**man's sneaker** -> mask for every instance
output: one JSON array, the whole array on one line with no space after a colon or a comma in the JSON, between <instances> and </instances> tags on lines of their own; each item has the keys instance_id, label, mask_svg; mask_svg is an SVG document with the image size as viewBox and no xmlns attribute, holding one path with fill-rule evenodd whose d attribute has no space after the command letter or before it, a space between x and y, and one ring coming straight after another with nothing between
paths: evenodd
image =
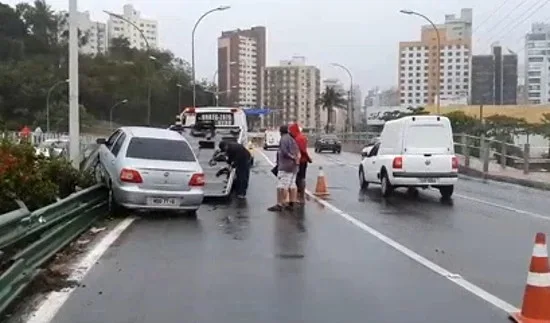
<instances>
[{"instance_id":1,"label":"man's sneaker","mask_svg":"<svg viewBox=\"0 0 550 323\"><path fill-rule=\"evenodd\" d=\"M284 208L280 205L275 205L270 207L266 210L273 212L281 212L283 209Z\"/></svg>"}]
</instances>

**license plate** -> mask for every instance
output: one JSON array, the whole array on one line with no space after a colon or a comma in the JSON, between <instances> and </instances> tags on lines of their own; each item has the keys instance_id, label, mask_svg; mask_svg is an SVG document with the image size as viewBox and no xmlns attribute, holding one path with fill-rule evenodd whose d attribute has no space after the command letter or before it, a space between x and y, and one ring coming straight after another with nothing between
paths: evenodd
<instances>
[{"instance_id":1,"label":"license plate","mask_svg":"<svg viewBox=\"0 0 550 323\"><path fill-rule=\"evenodd\" d=\"M437 179L435 178L420 178L420 182L424 183L433 184L433 183L437 183Z\"/></svg>"},{"instance_id":2,"label":"license plate","mask_svg":"<svg viewBox=\"0 0 550 323\"><path fill-rule=\"evenodd\" d=\"M175 206L179 204L179 199L175 198L150 198L148 199L148 203L149 205L166 206Z\"/></svg>"}]
</instances>

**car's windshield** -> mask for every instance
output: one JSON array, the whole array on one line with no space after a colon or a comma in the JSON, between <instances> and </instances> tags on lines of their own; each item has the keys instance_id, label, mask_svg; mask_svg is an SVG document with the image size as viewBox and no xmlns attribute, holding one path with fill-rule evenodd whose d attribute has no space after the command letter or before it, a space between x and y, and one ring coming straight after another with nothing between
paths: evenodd
<instances>
[{"instance_id":1,"label":"car's windshield","mask_svg":"<svg viewBox=\"0 0 550 323\"><path fill-rule=\"evenodd\" d=\"M190 147L185 141L179 140L174 140L151 138L136 137L131 139L126 153L126 157L130 158L154 160L173 161L191 162L196 160Z\"/></svg>"}]
</instances>

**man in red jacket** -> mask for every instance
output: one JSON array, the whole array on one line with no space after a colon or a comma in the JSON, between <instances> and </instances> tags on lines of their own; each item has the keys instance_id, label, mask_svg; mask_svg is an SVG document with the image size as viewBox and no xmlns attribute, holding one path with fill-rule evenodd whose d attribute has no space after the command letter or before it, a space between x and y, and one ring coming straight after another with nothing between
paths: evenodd
<instances>
[{"instance_id":1,"label":"man in red jacket","mask_svg":"<svg viewBox=\"0 0 550 323\"><path fill-rule=\"evenodd\" d=\"M306 172L307 168L307 164L312 162L307 150L308 142L307 137L302 134L299 127L298 123L293 123L289 125L289 132L296 142L298 147L300 151L300 155L299 168L296 177L296 183L298 194L298 202L302 204L305 203Z\"/></svg>"}]
</instances>

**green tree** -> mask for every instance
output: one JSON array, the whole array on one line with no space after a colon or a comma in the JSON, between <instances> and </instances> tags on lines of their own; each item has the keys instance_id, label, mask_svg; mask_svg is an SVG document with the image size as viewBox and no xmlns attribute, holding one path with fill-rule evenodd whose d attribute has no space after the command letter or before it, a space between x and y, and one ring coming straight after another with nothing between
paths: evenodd
<instances>
[{"instance_id":1,"label":"green tree","mask_svg":"<svg viewBox=\"0 0 550 323\"><path fill-rule=\"evenodd\" d=\"M469 115L462 111L458 110L444 114L445 117L449 118L454 133L467 133L471 134L477 131L479 131L480 127L480 123L478 119Z\"/></svg>"},{"instance_id":2,"label":"green tree","mask_svg":"<svg viewBox=\"0 0 550 323\"><path fill-rule=\"evenodd\" d=\"M317 105L327 112L327 124L325 130L328 133L333 130L333 126L331 123L331 112L333 108L345 109L347 106L347 101L344 95L341 91L337 91L334 87L327 86L324 91L321 95L317 102Z\"/></svg>"}]
</instances>

